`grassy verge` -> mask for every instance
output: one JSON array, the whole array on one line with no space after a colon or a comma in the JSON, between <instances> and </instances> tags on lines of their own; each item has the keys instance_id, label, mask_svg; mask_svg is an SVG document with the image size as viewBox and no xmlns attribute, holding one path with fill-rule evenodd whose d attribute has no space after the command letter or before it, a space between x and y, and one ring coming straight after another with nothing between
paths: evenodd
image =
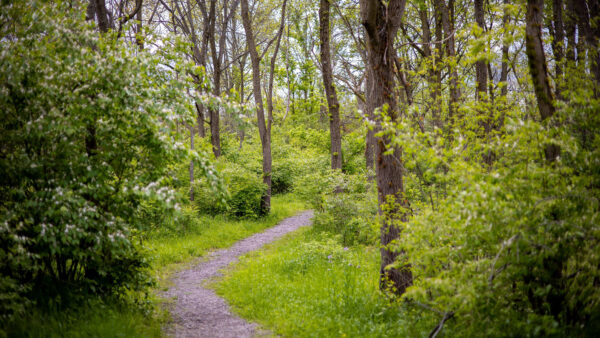
<instances>
[{"instance_id":1,"label":"grassy verge","mask_svg":"<svg viewBox=\"0 0 600 338\"><path fill-rule=\"evenodd\" d=\"M283 336L308 337L395 337L420 336L414 322L409 324L405 318L407 310L385 298L378 290L379 250L374 247L356 246L344 249L336 239L317 233L311 229L304 229L258 252L247 254L233 269L228 272L223 280L213 285L219 295L223 296L242 317L260 323L263 327Z\"/></svg>"},{"instance_id":2,"label":"grassy verge","mask_svg":"<svg viewBox=\"0 0 600 338\"><path fill-rule=\"evenodd\" d=\"M295 199L293 195L277 195L272 198L272 209L270 215L254 220L233 220L223 216L211 216L201 215L184 231L172 233L160 233L150 237L146 243L150 253L152 267L155 272L160 273L177 267L181 263L185 263L194 258L203 256L210 250L227 247L240 240L275 225L282 220L295 214L304 209L304 205Z\"/></svg>"},{"instance_id":3,"label":"grassy verge","mask_svg":"<svg viewBox=\"0 0 600 338\"><path fill-rule=\"evenodd\" d=\"M5 328L0 327L0 338L6 335L14 337L162 337L161 327L169 315L160 309L161 300L152 295L145 307L95 299L90 299L84 304L73 308L56 311L34 311ZM147 248L153 274L157 277L159 287L165 287L165 280L169 273L182 267L182 265L215 249L228 247L237 241L275 225L283 219L291 216L304 209L304 205L296 200L290 195L279 195L272 198L272 214L256 220L234 220L223 217L197 216L192 225L183 231L170 233L165 232L151 236L144 244Z\"/></svg>"}]
</instances>

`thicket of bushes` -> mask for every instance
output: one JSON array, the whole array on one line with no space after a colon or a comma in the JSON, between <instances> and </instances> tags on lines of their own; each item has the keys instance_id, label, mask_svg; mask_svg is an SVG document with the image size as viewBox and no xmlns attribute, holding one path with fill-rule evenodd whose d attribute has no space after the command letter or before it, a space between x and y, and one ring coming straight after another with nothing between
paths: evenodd
<instances>
[{"instance_id":1,"label":"thicket of bushes","mask_svg":"<svg viewBox=\"0 0 600 338\"><path fill-rule=\"evenodd\" d=\"M2 322L21 316L33 304L55 306L93 296L128 297L148 287L147 263L132 235L146 226L141 207L165 209L173 208L175 201L172 190L168 186L169 169L173 163L194 160L199 171L215 184L217 180L205 159L190 153L178 141L173 121L188 114L187 99L179 94L185 92L186 78L171 76L158 66L167 57L175 61L182 47L175 48L170 56L159 55L153 56L109 35L101 38L84 20L85 8L62 2L2 2L0 9L0 53L2 60L0 71L0 104L2 111L0 122L0 269L0 318ZM198 69L191 67L187 71L201 75Z\"/></svg>"}]
</instances>

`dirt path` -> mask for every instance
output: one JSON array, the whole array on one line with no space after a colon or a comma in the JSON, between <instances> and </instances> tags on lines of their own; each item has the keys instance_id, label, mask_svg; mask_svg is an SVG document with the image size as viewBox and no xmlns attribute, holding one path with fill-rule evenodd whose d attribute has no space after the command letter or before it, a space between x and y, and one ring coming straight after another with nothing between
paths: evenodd
<instances>
[{"instance_id":1,"label":"dirt path","mask_svg":"<svg viewBox=\"0 0 600 338\"><path fill-rule=\"evenodd\" d=\"M212 290L203 287L203 283L212 278L221 276L220 270L226 267L231 263L237 261L238 257L248 252L256 250L269 243L303 226L310 225L313 211L305 211L295 216L288 218L271 228L235 243L232 247L212 252L190 268L179 272L173 278L173 286L161 296L168 299L174 299L174 305L170 310L174 323L166 332L169 336L182 337L253 337L255 329L255 324L249 323L230 312L228 304Z\"/></svg>"}]
</instances>

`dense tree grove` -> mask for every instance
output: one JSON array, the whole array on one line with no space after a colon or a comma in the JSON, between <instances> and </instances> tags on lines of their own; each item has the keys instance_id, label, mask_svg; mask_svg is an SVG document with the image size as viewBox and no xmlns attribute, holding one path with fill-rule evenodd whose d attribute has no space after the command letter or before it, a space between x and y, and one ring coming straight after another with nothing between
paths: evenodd
<instances>
[{"instance_id":1,"label":"dense tree grove","mask_svg":"<svg viewBox=\"0 0 600 338\"><path fill-rule=\"evenodd\" d=\"M272 197L288 194L315 210L313 238L304 255L318 257L330 245L344 247L324 256L330 262L350 248L363 253L378 249L376 295L385 309L404 319L394 328L372 335L525 336L594 336L600 332L600 0L323 0L317 1L283 0L30 0L0 2L0 319L0 335L18 330L20 318L33 311L64 311L93 296L105 303L148 303L156 271L149 241L186 235L204 216L247 221L265 220L273 209ZM357 311L353 316L374 318L373 314Z\"/></svg>"}]
</instances>

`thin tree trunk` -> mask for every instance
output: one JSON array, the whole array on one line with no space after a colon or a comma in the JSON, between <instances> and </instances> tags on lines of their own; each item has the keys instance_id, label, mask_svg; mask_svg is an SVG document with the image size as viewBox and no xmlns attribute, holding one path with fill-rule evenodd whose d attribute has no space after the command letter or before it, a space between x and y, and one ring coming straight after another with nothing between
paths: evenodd
<instances>
[{"instance_id":1,"label":"thin tree trunk","mask_svg":"<svg viewBox=\"0 0 600 338\"><path fill-rule=\"evenodd\" d=\"M482 100L486 93L487 89L487 69L486 62L482 60L478 60L475 65L476 69L476 95L478 100ZM474 0L475 16L475 20L477 25L482 31L485 30L484 5L484 0Z\"/></svg>"},{"instance_id":2,"label":"thin tree trunk","mask_svg":"<svg viewBox=\"0 0 600 338\"><path fill-rule=\"evenodd\" d=\"M565 29L567 37L568 45L567 43L566 55L566 59L574 63L576 62L576 26L575 1L581 1L579 0L567 0L566 6L565 25Z\"/></svg>"},{"instance_id":3,"label":"thin tree trunk","mask_svg":"<svg viewBox=\"0 0 600 338\"><path fill-rule=\"evenodd\" d=\"M207 135L206 134L204 126L205 122L204 119L204 115L203 111L204 107L200 104L199 103L195 103L195 105L197 113L197 120L198 136L202 138L203 138Z\"/></svg>"},{"instance_id":4,"label":"thin tree trunk","mask_svg":"<svg viewBox=\"0 0 600 338\"><path fill-rule=\"evenodd\" d=\"M365 70L365 101L364 105L365 109L365 115L370 121L374 121L374 109L372 95L373 97L373 76L369 67L368 64ZM365 142L366 144L365 149L365 153L366 167L369 169L373 169L375 164L374 160L375 148L375 132L373 128L368 128Z\"/></svg>"},{"instance_id":5,"label":"thin tree trunk","mask_svg":"<svg viewBox=\"0 0 600 338\"><path fill-rule=\"evenodd\" d=\"M591 27L592 36L593 38L591 42L592 44L590 49L591 53L592 63L591 67L596 81L595 92L596 98L600 97L600 0L588 0L588 4L590 17Z\"/></svg>"},{"instance_id":6,"label":"thin tree trunk","mask_svg":"<svg viewBox=\"0 0 600 338\"><path fill-rule=\"evenodd\" d=\"M444 0L435 0L440 1L441 17L443 26L446 51L447 56L449 60L448 68L450 85L449 86L449 90L448 121L452 121L454 119L460 94L458 87L458 74L455 65L452 64L456 56L455 45L455 41L453 27L449 9Z\"/></svg>"},{"instance_id":7,"label":"thin tree trunk","mask_svg":"<svg viewBox=\"0 0 600 338\"><path fill-rule=\"evenodd\" d=\"M532 79L542 121L552 116L555 111L553 95L550 86L547 75L547 67L542 40L542 29L544 0L527 0L526 28L526 51L528 59L529 68Z\"/></svg>"},{"instance_id":8,"label":"thin tree trunk","mask_svg":"<svg viewBox=\"0 0 600 338\"><path fill-rule=\"evenodd\" d=\"M381 233L381 250L380 288L402 294L412 283L412 274L409 266L391 268L390 264L395 263L398 257L403 255L389 245L399 238L401 230L398 223L407 221L405 208L409 205L404 196L401 149L390 147L390 138L386 136L377 137L376 166L378 197L382 218ZM370 99L374 107L383 110L394 122L400 118L394 93L393 56L393 43L404 13L406 0L391 0L386 4L380 0L360 0L361 19L367 35L368 56L369 60L368 65L373 75L373 87ZM381 130L381 119L377 120L376 127L377 131ZM387 206L388 202L393 202L391 206Z\"/></svg>"},{"instance_id":9,"label":"thin tree trunk","mask_svg":"<svg viewBox=\"0 0 600 338\"><path fill-rule=\"evenodd\" d=\"M253 80L253 91L256 108L257 119L262 148L262 153L263 159L262 163L263 171L263 183L268 187L263 197L261 203L263 212L267 214L270 210L271 190L271 172L272 168L271 145L270 135L266 126L264 112L263 102L261 90L260 65L260 60L253 34L249 13L248 0L241 0L241 8L242 20L246 36L246 40L251 60Z\"/></svg>"},{"instance_id":10,"label":"thin tree trunk","mask_svg":"<svg viewBox=\"0 0 600 338\"><path fill-rule=\"evenodd\" d=\"M144 40L142 36L142 29L143 11L141 7L140 8L136 14L136 21L137 19L136 26L136 43L140 49L141 50L145 49L144 48Z\"/></svg>"},{"instance_id":11,"label":"thin tree trunk","mask_svg":"<svg viewBox=\"0 0 600 338\"><path fill-rule=\"evenodd\" d=\"M190 162L189 170L190 190L189 194L190 201L194 201L194 162L192 159ZM189 130L190 132L190 149L194 151L194 138L195 132L193 126L190 126Z\"/></svg>"},{"instance_id":12,"label":"thin tree trunk","mask_svg":"<svg viewBox=\"0 0 600 338\"><path fill-rule=\"evenodd\" d=\"M285 23L285 17L287 0L284 0L282 4L280 26L277 33L276 38L276 42L272 56L271 55L269 78L267 94L267 131L270 136L271 133L271 128L273 120L273 109L274 111L273 102L273 89L275 69L275 64L276 62Z\"/></svg>"},{"instance_id":13,"label":"thin tree trunk","mask_svg":"<svg viewBox=\"0 0 600 338\"><path fill-rule=\"evenodd\" d=\"M441 0L434 0L433 3L434 11L435 33L435 50L433 63L434 69L434 80L433 85L434 97L432 114L433 112L433 122L436 127L440 128L442 127L441 116L442 109L441 98L442 78L441 69L441 60L443 56L443 51L442 46L443 42L443 32Z\"/></svg>"},{"instance_id":14,"label":"thin tree trunk","mask_svg":"<svg viewBox=\"0 0 600 338\"><path fill-rule=\"evenodd\" d=\"M323 78L329 112L330 135L331 145L331 169L342 169L342 151L341 142L340 121L339 104L336 91L333 82L332 65L330 47L329 17L330 15L330 0L321 0L319 12L320 28L320 38L321 42L320 51L321 62Z\"/></svg>"},{"instance_id":15,"label":"thin tree trunk","mask_svg":"<svg viewBox=\"0 0 600 338\"><path fill-rule=\"evenodd\" d=\"M552 46L555 62L556 88L557 98L562 99L561 90L561 86L563 73L564 51L564 39L563 12L563 0L553 0L553 31L552 29L553 37Z\"/></svg>"},{"instance_id":16,"label":"thin tree trunk","mask_svg":"<svg viewBox=\"0 0 600 338\"><path fill-rule=\"evenodd\" d=\"M217 53L216 42L216 34L215 29L216 23L216 19L213 20L210 27L209 39L213 64L213 94L215 97L219 97L221 93L221 77L222 73L220 51ZM212 149L216 158L220 157L221 153L220 136L220 111L219 107L211 107L209 110L210 119L211 139ZM215 6L216 1L212 1L211 6ZM224 3L224 8L227 8L227 2ZM226 15L224 15L223 20L226 20ZM219 45L220 49L222 49L223 45ZM221 34L225 34L224 30Z\"/></svg>"}]
</instances>

